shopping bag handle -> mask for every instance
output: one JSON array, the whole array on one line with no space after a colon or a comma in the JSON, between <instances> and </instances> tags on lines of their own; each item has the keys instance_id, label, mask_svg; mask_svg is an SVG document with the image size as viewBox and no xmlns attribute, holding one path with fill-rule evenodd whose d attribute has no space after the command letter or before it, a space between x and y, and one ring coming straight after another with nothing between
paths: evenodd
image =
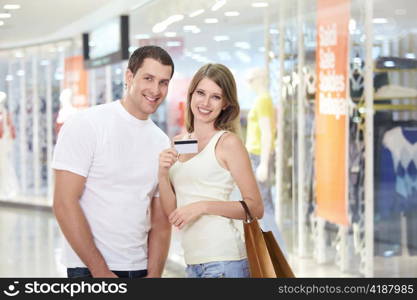
<instances>
[{"instance_id":1,"label":"shopping bag handle","mask_svg":"<svg viewBox=\"0 0 417 300\"><path fill-rule=\"evenodd\" d=\"M243 200L239 201L243 207L245 211L246 215L246 219L243 221L246 223L251 223L254 219L251 214L249 209L243 198Z\"/></svg>"}]
</instances>

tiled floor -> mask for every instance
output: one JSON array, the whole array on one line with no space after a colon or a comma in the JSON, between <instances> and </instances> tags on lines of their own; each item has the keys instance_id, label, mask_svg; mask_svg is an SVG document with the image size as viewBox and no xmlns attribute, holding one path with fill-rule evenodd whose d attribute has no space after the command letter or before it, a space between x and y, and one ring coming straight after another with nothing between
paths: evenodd
<instances>
[{"instance_id":1,"label":"tiled floor","mask_svg":"<svg viewBox=\"0 0 417 300\"><path fill-rule=\"evenodd\" d=\"M55 219L50 211L31 208L12 208L8 206L0 205L0 277L65 277L65 268L60 262L62 247L62 237ZM361 275L343 273L333 264L318 265L312 259L302 258L290 255L289 261L297 277L357 277ZM402 258L395 257L391 258L376 258L374 262L379 276L394 277L400 276L411 277L415 276L417 268L417 257L408 257ZM184 265L176 232L174 230L168 262L163 277L184 277Z\"/></svg>"}]
</instances>

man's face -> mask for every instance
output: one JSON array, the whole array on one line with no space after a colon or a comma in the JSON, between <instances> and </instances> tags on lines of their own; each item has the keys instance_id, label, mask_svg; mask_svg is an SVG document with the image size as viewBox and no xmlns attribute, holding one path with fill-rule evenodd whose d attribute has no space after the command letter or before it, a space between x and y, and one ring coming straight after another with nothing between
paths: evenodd
<instances>
[{"instance_id":1,"label":"man's face","mask_svg":"<svg viewBox=\"0 0 417 300\"><path fill-rule=\"evenodd\" d=\"M151 58L146 58L143 62L142 66L138 69L135 75L128 69L126 73L127 92L126 96L127 100L133 109L135 114L141 119L146 120L150 114L154 113L165 98L167 94L172 70L171 66L161 64L160 62Z\"/></svg>"}]
</instances>

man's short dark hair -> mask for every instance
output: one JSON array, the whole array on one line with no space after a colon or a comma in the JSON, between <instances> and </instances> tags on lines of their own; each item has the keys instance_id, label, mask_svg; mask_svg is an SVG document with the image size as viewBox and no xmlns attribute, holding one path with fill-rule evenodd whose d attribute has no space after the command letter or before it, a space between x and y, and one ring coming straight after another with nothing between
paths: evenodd
<instances>
[{"instance_id":1,"label":"man's short dark hair","mask_svg":"<svg viewBox=\"0 0 417 300\"><path fill-rule=\"evenodd\" d=\"M147 58L151 58L156 60L162 64L171 66L172 70L171 75L171 79L174 72L174 64L172 59L168 52L162 48L158 46L148 45L150 46L144 46L137 49L133 52L129 59L128 66L131 72L135 75L138 69L142 66L145 59Z\"/></svg>"}]
</instances>

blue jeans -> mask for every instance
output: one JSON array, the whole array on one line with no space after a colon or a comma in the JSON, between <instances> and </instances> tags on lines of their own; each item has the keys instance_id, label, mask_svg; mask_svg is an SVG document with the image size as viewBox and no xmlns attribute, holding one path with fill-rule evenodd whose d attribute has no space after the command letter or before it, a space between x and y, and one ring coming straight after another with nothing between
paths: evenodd
<instances>
[{"instance_id":1,"label":"blue jeans","mask_svg":"<svg viewBox=\"0 0 417 300\"><path fill-rule=\"evenodd\" d=\"M200 264L187 265L186 269L186 273L188 278L246 278L250 277L248 263L247 259L241 259L243 260L231 261L219 261Z\"/></svg>"},{"instance_id":2,"label":"blue jeans","mask_svg":"<svg viewBox=\"0 0 417 300\"><path fill-rule=\"evenodd\" d=\"M92 278L92 275L88 268L80 267L76 267L78 268L67 268L67 274L68 278ZM146 276L147 274L147 270L140 270L136 271L111 271L114 273L120 278L141 278Z\"/></svg>"}]
</instances>

